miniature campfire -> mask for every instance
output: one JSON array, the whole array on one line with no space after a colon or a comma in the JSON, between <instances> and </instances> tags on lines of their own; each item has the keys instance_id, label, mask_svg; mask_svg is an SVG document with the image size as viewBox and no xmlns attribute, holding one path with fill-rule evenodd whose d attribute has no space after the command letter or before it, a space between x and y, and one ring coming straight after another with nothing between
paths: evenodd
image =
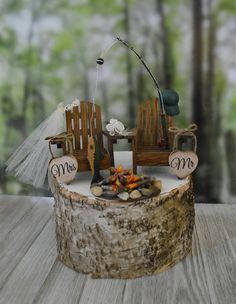
<instances>
[{"instance_id":1,"label":"miniature campfire","mask_svg":"<svg viewBox=\"0 0 236 304\"><path fill-rule=\"evenodd\" d=\"M116 168L110 168L111 175L97 183L93 183L91 186L91 191L93 195L99 197L103 197L107 199L113 199L117 198L124 201L145 198L150 197L154 195L158 195L161 191L162 184L160 180L156 180L156 178L143 175L137 175L133 174L132 170L126 170L120 165Z\"/></svg>"}]
</instances>

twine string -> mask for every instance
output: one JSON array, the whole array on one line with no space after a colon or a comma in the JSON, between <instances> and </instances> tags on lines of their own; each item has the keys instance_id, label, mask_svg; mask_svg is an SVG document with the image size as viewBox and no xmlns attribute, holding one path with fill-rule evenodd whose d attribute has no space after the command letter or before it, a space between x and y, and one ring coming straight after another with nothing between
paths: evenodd
<instances>
[{"instance_id":1,"label":"twine string","mask_svg":"<svg viewBox=\"0 0 236 304\"><path fill-rule=\"evenodd\" d=\"M180 128L173 126L168 129L170 133L175 133L174 141L173 146L173 148L174 152L177 148L177 141L179 136L182 135L188 135L193 137L194 139L194 151L196 154L197 148L197 140L196 135L192 132L195 132L198 128L196 124L190 124L188 127L184 128Z\"/></svg>"},{"instance_id":2,"label":"twine string","mask_svg":"<svg viewBox=\"0 0 236 304\"><path fill-rule=\"evenodd\" d=\"M71 133L61 133L63 134L56 136L52 136L45 139L49 139L49 150L53 160L55 157L52 150L51 143L56 140L64 140L64 142L68 144L69 148L69 154L72 154L73 153L73 149L72 144L70 140L72 138L73 134Z\"/></svg>"}]
</instances>

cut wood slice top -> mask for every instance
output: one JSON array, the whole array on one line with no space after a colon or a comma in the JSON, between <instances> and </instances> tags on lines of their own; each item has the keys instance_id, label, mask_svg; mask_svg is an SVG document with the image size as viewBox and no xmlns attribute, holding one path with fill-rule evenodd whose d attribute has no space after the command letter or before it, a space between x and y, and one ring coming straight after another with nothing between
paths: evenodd
<instances>
[{"instance_id":1,"label":"cut wood slice top","mask_svg":"<svg viewBox=\"0 0 236 304\"><path fill-rule=\"evenodd\" d=\"M162 190L161 194L170 192L173 189L181 187L189 182L188 178L180 180L175 176L171 172L169 167L153 166L155 167L138 167L138 174L143 174L151 176L157 179L162 181ZM91 172L81 172L77 174L77 175L74 181L69 184L63 184L62 187L66 190L70 192L78 193L83 196L93 199L98 200L91 193L90 188L91 178ZM121 164L124 169L128 169L132 168L132 152L124 151L115 152L115 166ZM103 177L109 176L109 170L104 170L106 171L101 171Z\"/></svg>"}]
</instances>

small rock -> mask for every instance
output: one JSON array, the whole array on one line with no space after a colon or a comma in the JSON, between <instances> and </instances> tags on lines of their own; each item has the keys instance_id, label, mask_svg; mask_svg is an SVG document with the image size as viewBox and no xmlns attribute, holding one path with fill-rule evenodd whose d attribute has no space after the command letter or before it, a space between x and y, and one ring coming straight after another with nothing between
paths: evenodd
<instances>
[{"instance_id":1,"label":"small rock","mask_svg":"<svg viewBox=\"0 0 236 304\"><path fill-rule=\"evenodd\" d=\"M103 193L103 189L101 187L97 186L93 186L92 188L91 186L91 192L94 196L98 196L98 197L102 195Z\"/></svg>"},{"instance_id":2,"label":"small rock","mask_svg":"<svg viewBox=\"0 0 236 304\"><path fill-rule=\"evenodd\" d=\"M162 187L162 182L159 180L155 180L155 182L154 180L149 188L152 193L153 194L157 195L161 193Z\"/></svg>"},{"instance_id":3,"label":"small rock","mask_svg":"<svg viewBox=\"0 0 236 304\"><path fill-rule=\"evenodd\" d=\"M152 193L152 191L148 188L144 188L140 189L140 190L142 194L142 195L147 197L151 195Z\"/></svg>"},{"instance_id":4,"label":"small rock","mask_svg":"<svg viewBox=\"0 0 236 304\"><path fill-rule=\"evenodd\" d=\"M122 192L118 194L118 196L120 199L125 201L129 199L129 193L127 192Z\"/></svg>"},{"instance_id":5,"label":"small rock","mask_svg":"<svg viewBox=\"0 0 236 304\"><path fill-rule=\"evenodd\" d=\"M162 187L162 181L160 180L156 180L155 182L154 180L153 186L154 186L160 190L161 193Z\"/></svg>"},{"instance_id":6,"label":"small rock","mask_svg":"<svg viewBox=\"0 0 236 304\"><path fill-rule=\"evenodd\" d=\"M149 188L151 192L151 193L156 195L160 194L161 191L162 190L153 185L152 184Z\"/></svg>"},{"instance_id":7,"label":"small rock","mask_svg":"<svg viewBox=\"0 0 236 304\"><path fill-rule=\"evenodd\" d=\"M140 198L142 196L141 193L137 190L133 190L130 194L130 198L135 199Z\"/></svg>"}]
</instances>

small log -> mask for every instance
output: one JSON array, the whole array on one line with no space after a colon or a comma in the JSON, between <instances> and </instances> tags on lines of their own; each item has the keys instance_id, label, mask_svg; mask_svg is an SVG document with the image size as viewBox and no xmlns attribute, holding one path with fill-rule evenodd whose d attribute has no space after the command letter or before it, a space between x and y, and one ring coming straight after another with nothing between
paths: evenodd
<instances>
[{"instance_id":1,"label":"small log","mask_svg":"<svg viewBox=\"0 0 236 304\"><path fill-rule=\"evenodd\" d=\"M103 193L103 197L107 199L112 199L116 198L118 193L113 191L104 191Z\"/></svg>"},{"instance_id":2,"label":"small log","mask_svg":"<svg viewBox=\"0 0 236 304\"><path fill-rule=\"evenodd\" d=\"M110 185L102 185L101 188L106 191L109 190L107 191L112 191L112 186Z\"/></svg>"},{"instance_id":3,"label":"small log","mask_svg":"<svg viewBox=\"0 0 236 304\"><path fill-rule=\"evenodd\" d=\"M133 184L131 184L126 187L130 188L129 187L132 189L135 189L140 187L143 186L150 184L151 184L156 180L153 178L145 178L144 180L138 181Z\"/></svg>"},{"instance_id":4,"label":"small log","mask_svg":"<svg viewBox=\"0 0 236 304\"><path fill-rule=\"evenodd\" d=\"M127 179L124 175L120 175L119 178L120 183L124 185L127 183Z\"/></svg>"},{"instance_id":5,"label":"small log","mask_svg":"<svg viewBox=\"0 0 236 304\"><path fill-rule=\"evenodd\" d=\"M123 175L128 175L132 174L132 170L124 170L120 173ZM116 168L112 167L110 169L110 173L112 174L116 174Z\"/></svg>"},{"instance_id":6,"label":"small log","mask_svg":"<svg viewBox=\"0 0 236 304\"><path fill-rule=\"evenodd\" d=\"M112 181L113 176L111 176L113 175L109 176L106 178L102 180L97 183L99 186L106 185L110 184Z\"/></svg>"},{"instance_id":7,"label":"small log","mask_svg":"<svg viewBox=\"0 0 236 304\"><path fill-rule=\"evenodd\" d=\"M142 195L147 197L152 195L154 193L149 189L151 188L142 188L138 190L142 193Z\"/></svg>"},{"instance_id":8,"label":"small log","mask_svg":"<svg viewBox=\"0 0 236 304\"><path fill-rule=\"evenodd\" d=\"M103 193L103 189L101 187L97 186L93 186L92 188L91 186L91 193L95 196L100 197Z\"/></svg>"}]
</instances>

